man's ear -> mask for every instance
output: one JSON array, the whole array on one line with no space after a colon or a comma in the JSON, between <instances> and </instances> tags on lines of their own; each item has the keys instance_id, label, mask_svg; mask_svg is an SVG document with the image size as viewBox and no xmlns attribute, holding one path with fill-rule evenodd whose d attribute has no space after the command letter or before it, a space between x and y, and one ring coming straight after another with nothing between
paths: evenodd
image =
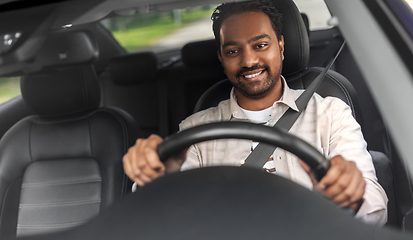
<instances>
[{"instance_id":1,"label":"man's ear","mask_svg":"<svg viewBox=\"0 0 413 240\"><path fill-rule=\"evenodd\" d=\"M221 66L222 66L224 70L224 74L226 74L226 72L223 64L223 60L221 55L221 51L217 51L217 55L220 62L221 62Z\"/></svg>"},{"instance_id":2,"label":"man's ear","mask_svg":"<svg viewBox=\"0 0 413 240\"><path fill-rule=\"evenodd\" d=\"M222 59L221 52L219 51L217 51L217 55L219 60L221 63L222 65Z\"/></svg>"},{"instance_id":3,"label":"man's ear","mask_svg":"<svg viewBox=\"0 0 413 240\"><path fill-rule=\"evenodd\" d=\"M280 55L282 56L282 60L284 60L284 38L282 35L281 38L278 42L280 51Z\"/></svg>"}]
</instances>

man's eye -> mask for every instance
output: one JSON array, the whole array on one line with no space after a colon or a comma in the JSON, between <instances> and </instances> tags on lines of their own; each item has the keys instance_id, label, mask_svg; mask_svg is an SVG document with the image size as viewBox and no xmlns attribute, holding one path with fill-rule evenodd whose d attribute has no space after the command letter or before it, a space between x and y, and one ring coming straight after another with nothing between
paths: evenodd
<instances>
[{"instance_id":1,"label":"man's eye","mask_svg":"<svg viewBox=\"0 0 413 240\"><path fill-rule=\"evenodd\" d=\"M228 50L227 52L227 56L228 55L234 54L238 52L237 50Z\"/></svg>"},{"instance_id":2,"label":"man's eye","mask_svg":"<svg viewBox=\"0 0 413 240\"><path fill-rule=\"evenodd\" d=\"M260 49L268 46L268 44L259 44L255 46L257 47L255 48Z\"/></svg>"}]
</instances>

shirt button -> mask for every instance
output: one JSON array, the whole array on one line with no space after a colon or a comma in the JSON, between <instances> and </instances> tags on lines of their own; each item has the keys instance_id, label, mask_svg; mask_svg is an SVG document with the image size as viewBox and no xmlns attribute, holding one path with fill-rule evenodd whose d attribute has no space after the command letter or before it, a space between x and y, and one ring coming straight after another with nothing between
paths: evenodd
<instances>
[{"instance_id":1,"label":"shirt button","mask_svg":"<svg viewBox=\"0 0 413 240\"><path fill-rule=\"evenodd\" d=\"M241 160L240 163L241 165L245 163L245 160Z\"/></svg>"}]
</instances>

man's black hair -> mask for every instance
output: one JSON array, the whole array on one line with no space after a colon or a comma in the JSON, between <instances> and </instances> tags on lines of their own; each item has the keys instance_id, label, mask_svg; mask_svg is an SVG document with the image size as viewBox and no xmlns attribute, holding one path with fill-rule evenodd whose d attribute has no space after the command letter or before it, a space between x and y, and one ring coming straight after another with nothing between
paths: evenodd
<instances>
[{"instance_id":1,"label":"man's black hair","mask_svg":"<svg viewBox=\"0 0 413 240\"><path fill-rule=\"evenodd\" d=\"M269 0L253 0L251 1L225 3L218 6L214 11L211 17L213 24L213 31L215 36L215 40L219 51L220 51L220 31L222 23L228 18L234 15L239 14L246 12L261 12L265 14L269 17L272 27L274 30L279 41L282 35L282 16L272 4Z\"/></svg>"}]
</instances>

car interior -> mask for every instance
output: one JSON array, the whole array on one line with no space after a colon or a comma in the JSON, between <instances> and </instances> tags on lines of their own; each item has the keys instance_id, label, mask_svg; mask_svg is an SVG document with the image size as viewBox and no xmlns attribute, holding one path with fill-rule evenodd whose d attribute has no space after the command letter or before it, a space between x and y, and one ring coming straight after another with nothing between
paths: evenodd
<instances>
[{"instance_id":1,"label":"car interior","mask_svg":"<svg viewBox=\"0 0 413 240\"><path fill-rule=\"evenodd\" d=\"M15 30L4 27L6 20L14 19L20 24L19 31L28 31L34 37L11 49L0 49L0 76L21 76L21 95L0 105L0 205L0 238L28 237L62 231L84 224L102 212L104 216L84 228L87 234L107 224L104 220L110 218L104 211L131 193L131 183L123 172L122 157L138 138L156 134L166 137L178 131L179 123L191 114L216 105L221 101L228 98L231 86L216 55L215 39L191 42L181 48L160 52L149 51L129 53L123 49L108 30L98 21L90 21L64 29L57 29L47 20L68 4L63 1L55 4L45 3L24 8L10 2L0 13L0 28L2 32ZM360 70L346 44L333 66L327 73L317 91L322 96L335 96L347 103L361 127L376 169L377 176L389 199L387 227L404 232L413 231L413 195L410 177L389 133ZM272 0L273 4L284 16L283 34L286 42L285 57L282 73L290 87L296 89L306 88L334 57L344 40L337 26L324 30L310 30L311 23L304 12L300 12L292 0ZM37 239L80 239L82 228L64 236L59 234ZM26 26L17 19L29 12L33 22ZM118 207L116 215L120 217L125 208ZM110 239L102 231L98 239ZM171 182L181 183L177 178Z\"/></svg>"}]
</instances>

